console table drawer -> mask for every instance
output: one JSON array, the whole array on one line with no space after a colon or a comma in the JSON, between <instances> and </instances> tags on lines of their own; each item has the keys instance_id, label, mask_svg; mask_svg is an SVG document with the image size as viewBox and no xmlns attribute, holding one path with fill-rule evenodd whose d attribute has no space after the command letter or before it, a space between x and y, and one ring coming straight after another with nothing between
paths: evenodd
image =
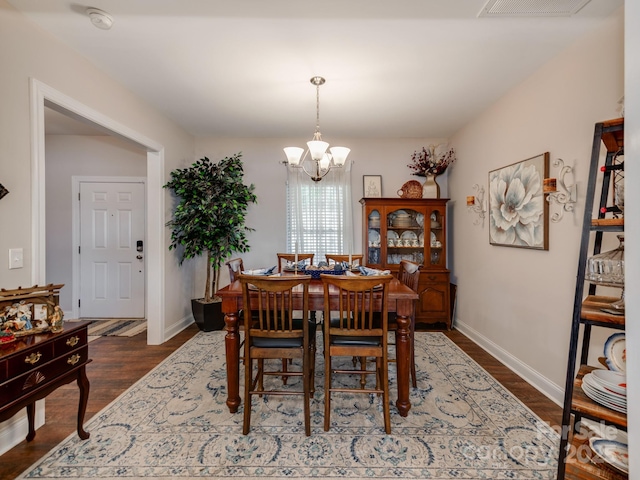
<instances>
[{"instance_id":1,"label":"console table drawer","mask_svg":"<svg viewBox=\"0 0 640 480\"><path fill-rule=\"evenodd\" d=\"M7 360L7 377L0 380L4 381L8 378L13 378L31 370L38 368L50 361L54 358L54 354L53 343L42 343L22 351L17 355L13 356Z\"/></svg>"},{"instance_id":2,"label":"console table drawer","mask_svg":"<svg viewBox=\"0 0 640 480\"><path fill-rule=\"evenodd\" d=\"M35 389L61 377L76 367L87 363L88 359L88 345L84 346L69 353L50 362L34 368L27 372L0 385L0 405L5 405L19 399L23 396L28 394Z\"/></svg>"},{"instance_id":3,"label":"console table drawer","mask_svg":"<svg viewBox=\"0 0 640 480\"><path fill-rule=\"evenodd\" d=\"M75 349L87 344L87 329L81 329L83 330L76 331L66 334L60 338L55 340L53 345L54 351L55 356L59 356L69 352Z\"/></svg>"}]
</instances>

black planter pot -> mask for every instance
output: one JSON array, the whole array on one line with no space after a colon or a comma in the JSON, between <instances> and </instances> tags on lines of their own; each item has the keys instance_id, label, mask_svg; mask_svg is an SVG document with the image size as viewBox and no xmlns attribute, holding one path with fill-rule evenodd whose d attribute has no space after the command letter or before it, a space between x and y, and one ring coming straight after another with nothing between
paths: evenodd
<instances>
[{"instance_id":1,"label":"black planter pot","mask_svg":"<svg viewBox=\"0 0 640 480\"><path fill-rule=\"evenodd\" d=\"M221 330L224 328L224 315L222 312L222 302L220 301L212 303L204 303L199 299L192 299L192 312L196 323L199 329L206 332L210 331Z\"/></svg>"}]
</instances>

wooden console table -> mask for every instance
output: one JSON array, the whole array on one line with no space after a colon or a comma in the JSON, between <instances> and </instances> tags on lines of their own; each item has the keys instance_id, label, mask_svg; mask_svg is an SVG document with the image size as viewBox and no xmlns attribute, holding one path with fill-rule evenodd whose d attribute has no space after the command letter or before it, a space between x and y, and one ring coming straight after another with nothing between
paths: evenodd
<instances>
[{"instance_id":1,"label":"wooden console table","mask_svg":"<svg viewBox=\"0 0 640 480\"><path fill-rule=\"evenodd\" d=\"M81 439L89 439L89 433L84 430L83 425L89 392L89 383L85 370L86 365L92 361L88 357L87 328L90 322L65 322L63 331L58 333L47 332L20 337L14 342L0 347L0 421L4 421L12 417L23 408L27 408L29 432L25 440L30 441L35 437L35 402L45 397L59 387L76 380L79 388L80 394L77 416L77 432Z\"/></svg>"}]
</instances>

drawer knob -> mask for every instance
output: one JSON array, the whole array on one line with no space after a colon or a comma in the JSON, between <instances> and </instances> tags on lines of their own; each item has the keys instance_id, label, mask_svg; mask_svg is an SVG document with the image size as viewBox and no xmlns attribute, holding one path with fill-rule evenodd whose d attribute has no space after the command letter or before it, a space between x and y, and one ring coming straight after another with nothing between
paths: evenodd
<instances>
[{"instance_id":1,"label":"drawer knob","mask_svg":"<svg viewBox=\"0 0 640 480\"><path fill-rule=\"evenodd\" d=\"M67 363L70 365L74 365L78 363L80 360L81 356L79 354L75 354L73 355L67 359Z\"/></svg>"},{"instance_id":2,"label":"drawer knob","mask_svg":"<svg viewBox=\"0 0 640 480\"><path fill-rule=\"evenodd\" d=\"M73 336L75 337L71 337L66 341L66 345L72 347L76 346L79 342L80 340L78 336Z\"/></svg>"},{"instance_id":3,"label":"drawer knob","mask_svg":"<svg viewBox=\"0 0 640 480\"><path fill-rule=\"evenodd\" d=\"M41 359L42 355L39 351L38 353L33 353L26 357L24 361L29 364L32 365L36 364Z\"/></svg>"}]
</instances>

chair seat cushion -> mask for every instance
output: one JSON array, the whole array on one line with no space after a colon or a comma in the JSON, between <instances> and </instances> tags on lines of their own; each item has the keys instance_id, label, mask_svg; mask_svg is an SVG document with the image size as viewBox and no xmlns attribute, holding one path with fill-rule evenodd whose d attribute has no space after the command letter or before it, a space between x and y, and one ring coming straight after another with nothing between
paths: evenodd
<instances>
[{"instance_id":1,"label":"chair seat cushion","mask_svg":"<svg viewBox=\"0 0 640 480\"><path fill-rule=\"evenodd\" d=\"M281 338L259 337L252 337L252 342L253 346L257 347L266 348L289 348L302 347L303 342L303 338Z\"/></svg>"},{"instance_id":2,"label":"chair seat cushion","mask_svg":"<svg viewBox=\"0 0 640 480\"><path fill-rule=\"evenodd\" d=\"M381 346L381 340L379 337L355 336L350 336L332 335L330 341L332 345L342 345L365 346Z\"/></svg>"}]
</instances>

